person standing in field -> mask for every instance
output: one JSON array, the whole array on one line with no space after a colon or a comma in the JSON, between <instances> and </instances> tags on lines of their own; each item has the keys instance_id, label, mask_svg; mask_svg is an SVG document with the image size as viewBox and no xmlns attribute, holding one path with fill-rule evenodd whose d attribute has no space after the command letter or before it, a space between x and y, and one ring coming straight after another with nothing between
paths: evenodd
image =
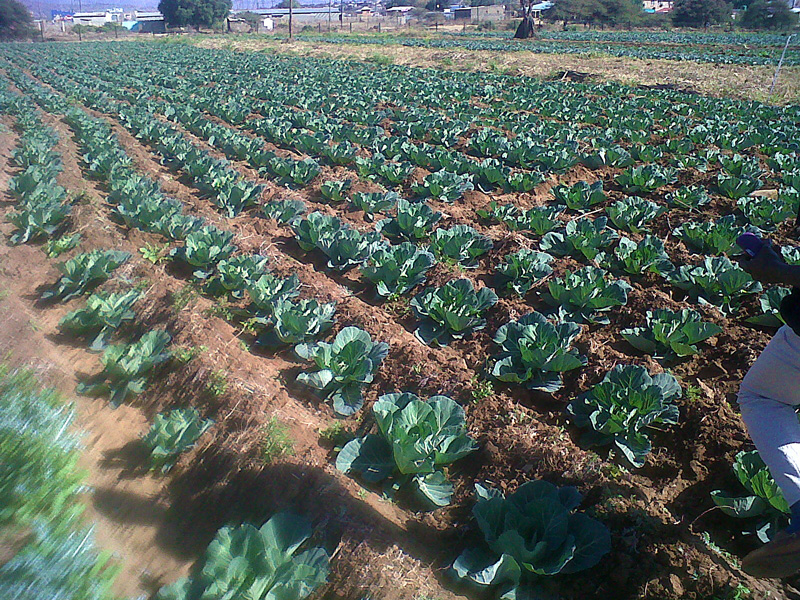
<instances>
[{"instance_id":1,"label":"person standing in field","mask_svg":"<svg viewBox=\"0 0 800 600\"><path fill-rule=\"evenodd\" d=\"M793 291L781 302L780 313L784 323L749 370L741 383L738 398L743 421L758 451L790 506L790 523L787 529L778 533L770 542L750 553L743 560L741 568L750 575L761 578L787 577L800 569L800 424L796 410L800 405L800 266L788 265L767 240L752 258L746 255L739 258L739 265L755 279L763 283L789 285Z\"/></svg>"}]
</instances>

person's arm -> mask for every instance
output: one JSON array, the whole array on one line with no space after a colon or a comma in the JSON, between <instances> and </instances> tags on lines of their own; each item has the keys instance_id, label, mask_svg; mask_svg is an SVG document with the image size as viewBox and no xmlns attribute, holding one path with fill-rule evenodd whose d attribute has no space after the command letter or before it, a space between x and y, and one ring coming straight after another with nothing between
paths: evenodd
<instances>
[{"instance_id":1,"label":"person's arm","mask_svg":"<svg viewBox=\"0 0 800 600\"><path fill-rule=\"evenodd\" d=\"M755 279L763 283L781 284L800 288L800 265L788 265L778 253L776 253L770 242L767 241L755 257L751 258L746 255L738 257L739 265Z\"/></svg>"}]
</instances>

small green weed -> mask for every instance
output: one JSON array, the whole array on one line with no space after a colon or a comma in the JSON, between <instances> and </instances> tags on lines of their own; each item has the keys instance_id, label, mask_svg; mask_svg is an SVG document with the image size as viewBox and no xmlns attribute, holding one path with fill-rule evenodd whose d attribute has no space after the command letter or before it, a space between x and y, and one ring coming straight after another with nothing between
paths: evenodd
<instances>
[{"instance_id":1,"label":"small green weed","mask_svg":"<svg viewBox=\"0 0 800 600\"><path fill-rule=\"evenodd\" d=\"M211 317L217 317L227 321L234 321L235 316L231 308L230 302L223 298L220 298L216 303L204 311L204 315Z\"/></svg>"},{"instance_id":2,"label":"small green weed","mask_svg":"<svg viewBox=\"0 0 800 600\"><path fill-rule=\"evenodd\" d=\"M346 429L343 423L339 421L335 421L328 426L320 430L319 431L319 436L321 441L335 447L341 447L353 438L353 434L350 430Z\"/></svg>"},{"instance_id":3,"label":"small green weed","mask_svg":"<svg viewBox=\"0 0 800 600\"><path fill-rule=\"evenodd\" d=\"M184 365L190 362L208 350L207 346L201 345L196 346L178 346L172 348L173 358L179 363Z\"/></svg>"},{"instance_id":4,"label":"small green weed","mask_svg":"<svg viewBox=\"0 0 800 600\"><path fill-rule=\"evenodd\" d=\"M392 57L381 53L374 53L365 59L365 60L381 66L386 66L391 65L395 62Z\"/></svg>"},{"instance_id":5,"label":"small green weed","mask_svg":"<svg viewBox=\"0 0 800 600\"><path fill-rule=\"evenodd\" d=\"M179 290L173 293L172 294L172 306L176 311L180 311L196 301L199 296L199 291L191 284L187 284Z\"/></svg>"},{"instance_id":6,"label":"small green weed","mask_svg":"<svg viewBox=\"0 0 800 600\"><path fill-rule=\"evenodd\" d=\"M293 441L289 434L289 427L279 421L276 417L272 417L265 425L262 431L263 438L262 443L262 460L266 465L281 457L294 455Z\"/></svg>"},{"instance_id":7,"label":"small green weed","mask_svg":"<svg viewBox=\"0 0 800 600\"><path fill-rule=\"evenodd\" d=\"M228 388L228 381L226 372L222 370L218 369L209 373L205 388L206 391L211 397L218 398L225 394Z\"/></svg>"},{"instance_id":8,"label":"small green weed","mask_svg":"<svg viewBox=\"0 0 800 600\"><path fill-rule=\"evenodd\" d=\"M2 301L6 299L9 295L9 291L6 289L0 289L0 301Z\"/></svg>"},{"instance_id":9,"label":"small green weed","mask_svg":"<svg viewBox=\"0 0 800 600\"><path fill-rule=\"evenodd\" d=\"M162 244L146 243L144 247L139 248L139 251L142 255L144 259L155 265L157 265L167 261L167 253L170 247L168 243Z\"/></svg>"},{"instance_id":10,"label":"small green weed","mask_svg":"<svg viewBox=\"0 0 800 600\"><path fill-rule=\"evenodd\" d=\"M78 246L81 241L81 236L78 232L71 235L65 235L58 238L51 239L46 242L44 249L48 257L54 258Z\"/></svg>"},{"instance_id":11,"label":"small green weed","mask_svg":"<svg viewBox=\"0 0 800 600\"><path fill-rule=\"evenodd\" d=\"M701 538L708 548L724 559L732 566L737 569L741 568L738 558L720 547L712 541L708 532L701 532ZM735 591L735 597L727 596L732 600L738 600L748 597L741 595L745 590L749 596L750 590L745 587L743 591L738 588Z\"/></svg>"},{"instance_id":12,"label":"small green weed","mask_svg":"<svg viewBox=\"0 0 800 600\"><path fill-rule=\"evenodd\" d=\"M472 388L471 393L473 401L478 401L492 396L495 392L492 381L488 380L480 380L477 374L471 378Z\"/></svg>"},{"instance_id":13,"label":"small green weed","mask_svg":"<svg viewBox=\"0 0 800 600\"><path fill-rule=\"evenodd\" d=\"M367 498L368 493L366 489L362 488L357 492L358 497L363 500Z\"/></svg>"},{"instance_id":14,"label":"small green weed","mask_svg":"<svg viewBox=\"0 0 800 600\"><path fill-rule=\"evenodd\" d=\"M690 402L696 402L701 398L703 393L701 388L699 386L691 385L686 388L686 400Z\"/></svg>"},{"instance_id":15,"label":"small green weed","mask_svg":"<svg viewBox=\"0 0 800 600\"><path fill-rule=\"evenodd\" d=\"M445 56L439 59L439 63L443 66L447 66L448 67L453 65L454 63L452 58L448 56Z\"/></svg>"}]
</instances>

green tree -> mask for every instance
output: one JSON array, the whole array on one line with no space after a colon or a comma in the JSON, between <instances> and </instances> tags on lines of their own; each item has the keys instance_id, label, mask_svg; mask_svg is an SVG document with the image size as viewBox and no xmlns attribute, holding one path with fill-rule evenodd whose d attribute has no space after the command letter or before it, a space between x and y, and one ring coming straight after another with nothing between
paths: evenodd
<instances>
[{"instance_id":1,"label":"green tree","mask_svg":"<svg viewBox=\"0 0 800 600\"><path fill-rule=\"evenodd\" d=\"M641 0L600 0L605 9L603 14L602 23L613 26L623 26L630 27L640 24L643 19L643 12Z\"/></svg>"},{"instance_id":2,"label":"green tree","mask_svg":"<svg viewBox=\"0 0 800 600\"><path fill-rule=\"evenodd\" d=\"M697 27L706 27L710 25L727 22L730 18L731 12L731 6L724 0L676 0L674 5L673 16L673 23L678 26Z\"/></svg>"},{"instance_id":3,"label":"green tree","mask_svg":"<svg viewBox=\"0 0 800 600\"><path fill-rule=\"evenodd\" d=\"M556 0L552 8L545 13L546 19L554 21L563 21L565 26L569 23L598 24L606 21L607 15L607 9L603 2L599 0Z\"/></svg>"},{"instance_id":4,"label":"green tree","mask_svg":"<svg viewBox=\"0 0 800 600\"><path fill-rule=\"evenodd\" d=\"M227 17L231 9L231 0L160 0L158 7L159 11L164 15L166 23L169 27L179 27L190 26L196 29L203 27L211 28Z\"/></svg>"},{"instance_id":5,"label":"green tree","mask_svg":"<svg viewBox=\"0 0 800 600\"><path fill-rule=\"evenodd\" d=\"M256 13L247 11L237 15L241 18L247 23L249 27L251 32L253 31L258 32L260 22L262 17Z\"/></svg>"},{"instance_id":6,"label":"green tree","mask_svg":"<svg viewBox=\"0 0 800 600\"><path fill-rule=\"evenodd\" d=\"M281 0L281 1L277 6L277 8L288 9L290 6L290 0ZM301 6L298 0L291 0L291 4L292 8L298 8Z\"/></svg>"},{"instance_id":7,"label":"green tree","mask_svg":"<svg viewBox=\"0 0 800 600\"><path fill-rule=\"evenodd\" d=\"M751 29L762 29L785 30L797 25L798 19L797 15L791 11L787 3L782 0L753 0L747 7L742 16L741 23L743 27Z\"/></svg>"},{"instance_id":8,"label":"green tree","mask_svg":"<svg viewBox=\"0 0 800 600\"><path fill-rule=\"evenodd\" d=\"M33 19L31 14L25 6L16 0L0 0L0 39L17 39L31 36L35 33L33 27Z\"/></svg>"}]
</instances>

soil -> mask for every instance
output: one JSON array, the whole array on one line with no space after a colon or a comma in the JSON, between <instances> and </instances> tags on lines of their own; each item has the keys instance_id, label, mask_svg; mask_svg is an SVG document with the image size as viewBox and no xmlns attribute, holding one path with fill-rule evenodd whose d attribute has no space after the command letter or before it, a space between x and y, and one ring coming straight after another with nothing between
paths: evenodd
<instances>
[{"instance_id":1,"label":"soil","mask_svg":"<svg viewBox=\"0 0 800 600\"><path fill-rule=\"evenodd\" d=\"M526 299L503 298L489 314L487 329L444 348L426 348L413 337L415 322L402 302L381 306L354 272L343 274L328 270L322 257L298 249L291 229L258 217L255 209L233 219L223 219L209 201L159 163L156 156L110 117L116 137L135 164L194 214L233 232L240 251L268 254L273 272L284 277L295 272L304 284L303 296L337 302L338 326L359 325L390 346L390 354L367 392L367 409L344 427L362 433L372 428L369 407L379 394L403 388L424 395L445 393L465 403L470 431L482 450L449 470L457 488L452 506L432 513L417 512L402 502L392 503L335 470L330 446L318 434L335 423L331 409L293 382L304 365L289 352L268 354L249 348L253 338L234 320L222 320L223 306L193 290L184 276L167 265L150 265L138 251L147 243L161 244L159 237L120 226L110 219L103 187L86 179L79 163L80 152L64 122L47 115L45 122L59 131L64 168L58 182L80 198L72 222L85 238L80 248L62 258L93 247L124 249L133 255L107 287L144 282L148 295L139 304L131 337L156 327L167 328L178 346L205 349L189 364L170 364L140 398L113 411L105 401L75 397L79 427L87 432L84 462L90 474L89 518L97 522L98 541L124 560L116 591L125 595L146 594L186 573L221 524L246 520L261 522L276 510L291 509L310 516L334 554L330 584L317 595L332 599L359 598L371 593L389 600L425 596L448 600L456 596L444 570L474 534L469 517L474 482L487 482L507 492L533 477L578 486L585 495L584 506L612 529L614 551L592 570L557 582L564 598L710 598L744 585L760 598L796 598L792 582L755 581L703 542L698 534L708 530L717 544L739 556L754 546L732 533L731 520L708 508L711 489L737 488L729 466L737 451L751 447L733 404L738 382L771 333L721 318L714 310L690 305L727 329L698 355L673 369L685 384L697 385L702 393L680 400L681 425L654 436L654 452L643 469L628 472L611 457L584 449L562 413L568 401L595 383L615 364L635 363L659 372L664 368L649 357L633 355L615 331L639 323L644 312L653 307L689 307L684 297L648 276L634 282L628 305L613 313L610 327L585 326L576 346L592 360L555 395L543 395L497 384L484 398L478 385L487 358L495 351L490 334L508 320L544 306L539 285ZM44 307L36 302L37 291L57 277L55 266L36 246L1 246L0 289L7 292L0 304L0 338L15 363L32 365L70 398L79 379L98 370L98 358L58 333L58 319L83 302ZM429 274L428 285L440 285L458 274L485 286L499 257L533 242L500 226L475 223L474 212L493 199L527 208L547 202L553 179L529 194L492 196L472 191L457 205L430 203L445 214L444 227L466 222L494 239L495 247L478 268L465 273L441 264ZM217 423L168 476L153 475L144 468L138 438L158 411L184 405L197 406ZM353 174L342 168L326 169L321 177L302 191L288 193L317 210L337 215L361 230L372 227L362 213L320 203L319 183ZM274 416L288 427L294 454L264 464L264 428ZM590 172L580 167L558 180L563 184L601 175L612 201L624 195L611 182L617 170ZM287 191L238 162L235 167L267 186L263 200L287 196ZM7 162L15 136L4 136L0 150L0 187L14 171ZM677 263L697 260L679 243L669 247ZM675 225L664 218L653 226L663 240ZM558 259L557 272L580 265L573 258ZM204 142L177 128L209 153L222 156ZM221 372L227 385L222 393L212 392ZM745 301L744 314L756 314L755 298ZM726 210L714 204L704 216L714 218ZM784 227L774 239L787 242L791 232ZM11 197L5 197L0 213L11 211ZM670 215L679 222L689 215L675 210ZM0 229L6 237L12 228L5 222ZM189 299L183 307L176 296Z\"/></svg>"}]
</instances>

